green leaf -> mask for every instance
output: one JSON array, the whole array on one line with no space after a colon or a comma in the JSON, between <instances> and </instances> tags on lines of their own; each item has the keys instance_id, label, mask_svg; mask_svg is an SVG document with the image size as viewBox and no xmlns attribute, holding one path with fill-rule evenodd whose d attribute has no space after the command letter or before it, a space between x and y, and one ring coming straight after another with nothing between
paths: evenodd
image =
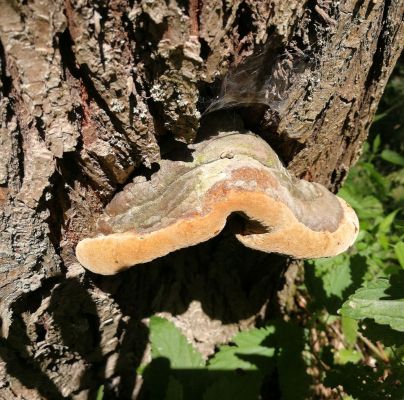
<instances>
[{"instance_id":1,"label":"green leaf","mask_svg":"<svg viewBox=\"0 0 404 400\"><path fill-rule=\"evenodd\" d=\"M219 350L209 362L208 367L211 374L227 374L220 378L215 380L205 393L203 400L235 400L254 399L258 398L260 389L264 376L269 373L273 369L275 362L275 348L264 344L268 337L275 332L275 327L269 326L264 328L257 328L247 331L238 333L233 339L231 346L221 346Z\"/></svg>"},{"instance_id":2,"label":"green leaf","mask_svg":"<svg viewBox=\"0 0 404 400\"><path fill-rule=\"evenodd\" d=\"M364 267L359 265L359 268L350 267L353 259L344 254L333 258L313 260L306 263L305 270L305 283L314 302L312 306L319 308L324 308L331 314L336 314L342 303L348 295L352 293L354 288L354 284L353 273L356 280L362 279L356 276ZM360 286L361 280L356 286Z\"/></svg>"},{"instance_id":3,"label":"green leaf","mask_svg":"<svg viewBox=\"0 0 404 400\"><path fill-rule=\"evenodd\" d=\"M384 118L389 114L386 113L379 113L381 114L376 114L374 117L373 121L374 123L379 121L380 120Z\"/></svg>"},{"instance_id":4,"label":"green leaf","mask_svg":"<svg viewBox=\"0 0 404 400\"><path fill-rule=\"evenodd\" d=\"M393 164L401 166L404 166L404 157L400 155L400 154L396 152L391 150L386 149L384 150L383 150L381 154L381 158Z\"/></svg>"},{"instance_id":5,"label":"green leaf","mask_svg":"<svg viewBox=\"0 0 404 400\"><path fill-rule=\"evenodd\" d=\"M327 297L335 296L343 300L343 293L345 289L349 287L352 282L349 264L349 259L344 255L339 256L328 259L320 259L314 261L315 275L322 280L324 289Z\"/></svg>"},{"instance_id":6,"label":"green leaf","mask_svg":"<svg viewBox=\"0 0 404 400\"><path fill-rule=\"evenodd\" d=\"M219 350L209 362L208 368L211 370L229 370L242 369L247 371L257 370L259 366L256 364L260 364L263 362L272 366L272 358L275 353L275 348L267 347L261 344L267 337L275 332L275 328L272 326L268 326L270 327L251 329L253 330L238 333L232 341L235 345L229 346L230 345L221 346Z\"/></svg>"},{"instance_id":7,"label":"green leaf","mask_svg":"<svg viewBox=\"0 0 404 400\"><path fill-rule=\"evenodd\" d=\"M398 213L399 210L395 210L386 216L380 223L378 229L378 233L387 233L390 231L392 223L393 223L397 213Z\"/></svg>"},{"instance_id":8,"label":"green leaf","mask_svg":"<svg viewBox=\"0 0 404 400\"><path fill-rule=\"evenodd\" d=\"M383 205L376 197L371 195L363 197L356 194L344 187L338 192L338 195L348 202L355 210L358 214L360 220L365 219L374 218L378 216L383 215Z\"/></svg>"},{"instance_id":9,"label":"green leaf","mask_svg":"<svg viewBox=\"0 0 404 400\"><path fill-rule=\"evenodd\" d=\"M104 396L104 385L101 385L98 389L96 396L96 400L103 400Z\"/></svg>"},{"instance_id":10,"label":"green leaf","mask_svg":"<svg viewBox=\"0 0 404 400\"><path fill-rule=\"evenodd\" d=\"M380 147L381 143L381 139L380 135L376 135L376 136L373 142L372 146L372 150L374 154L377 153ZM377 118L377 115L374 117Z\"/></svg>"},{"instance_id":11,"label":"green leaf","mask_svg":"<svg viewBox=\"0 0 404 400\"><path fill-rule=\"evenodd\" d=\"M270 326L263 328L257 328L238 333L232 340L232 345L221 346L219 350L209 362L208 368L211 373L228 373L224 377L215 381L208 389L205 393L204 400L214 400L218 399L227 400L236 400L253 399L258 398L263 377L270 372L271 372L275 364L275 350L274 346L267 346L263 344L275 331L275 327ZM241 374L235 371L242 371Z\"/></svg>"},{"instance_id":12,"label":"green leaf","mask_svg":"<svg viewBox=\"0 0 404 400\"><path fill-rule=\"evenodd\" d=\"M360 319L369 318L380 324L389 324L393 329L404 332L404 298L397 299L393 298L388 294L391 286L388 280L384 278L380 278L375 281L370 283L366 287L358 289L343 305L340 311L341 315L356 319Z\"/></svg>"},{"instance_id":13,"label":"green leaf","mask_svg":"<svg viewBox=\"0 0 404 400\"><path fill-rule=\"evenodd\" d=\"M151 317L149 326L150 330L150 337L152 357L157 358L162 357L167 358L170 362L171 368L198 368L203 367L205 363L200 353L196 350L192 346L173 323L161 317L155 316Z\"/></svg>"},{"instance_id":14,"label":"green leaf","mask_svg":"<svg viewBox=\"0 0 404 400\"><path fill-rule=\"evenodd\" d=\"M341 320L342 331L344 335L346 341L349 346L353 346L356 342L358 329L358 322L355 320L351 318L343 316Z\"/></svg>"},{"instance_id":15,"label":"green leaf","mask_svg":"<svg viewBox=\"0 0 404 400\"><path fill-rule=\"evenodd\" d=\"M343 263L334 268L329 270L327 274L323 276L324 287L328 295L334 295L339 298L343 300L343 293L345 289L349 287L352 282L351 277L350 269L348 263Z\"/></svg>"},{"instance_id":16,"label":"green leaf","mask_svg":"<svg viewBox=\"0 0 404 400\"><path fill-rule=\"evenodd\" d=\"M404 242L401 241L397 243L396 244L394 248L397 258L401 267L404 268Z\"/></svg>"},{"instance_id":17,"label":"green leaf","mask_svg":"<svg viewBox=\"0 0 404 400\"><path fill-rule=\"evenodd\" d=\"M275 320L271 325L264 328L258 328L237 334L232 341L233 346L222 346L218 352L209 363L210 372L231 370L242 371L240 376L235 375L232 380L225 376L226 381L218 382L211 387L207 392L204 400L211 399L258 399L257 393L246 395L246 390L255 391L258 383L273 370L275 364L279 377L279 384L282 394L282 400L305 400L309 384L308 377L306 371L307 367L303 360L302 353L305 345L303 329L293 324ZM245 385L236 384L241 378L246 381ZM237 385L238 389L225 389ZM258 375L261 380L256 380Z\"/></svg>"},{"instance_id":18,"label":"green leaf","mask_svg":"<svg viewBox=\"0 0 404 400\"><path fill-rule=\"evenodd\" d=\"M334 357L335 363L338 364L343 365L349 363L357 364L362 358L362 357L361 353L354 349L344 349L344 348L337 351Z\"/></svg>"}]
</instances>

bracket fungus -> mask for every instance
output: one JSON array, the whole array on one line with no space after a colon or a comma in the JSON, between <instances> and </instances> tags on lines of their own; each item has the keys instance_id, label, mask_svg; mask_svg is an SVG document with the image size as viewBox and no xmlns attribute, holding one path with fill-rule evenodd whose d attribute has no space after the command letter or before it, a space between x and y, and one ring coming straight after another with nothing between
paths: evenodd
<instances>
[{"instance_id":1,"label":"bracket fungus","mask_svg":"<svg viewBox=\"0 0 404 400\"><path fill-rule=\"evenodd\" d=\"M288 173L271 147L259 137L251 133L227 132L191 146L193 162L186 162L165 160L161 161L159 170L148 180L136 179L114 197L97 223L98 236L81 240L76 247L77 258L84 267L96 273L110 275L137 264L145 263L179 249L191 246L212 238L222 230L230 213L239 213L246 218L246 225L244 230L236 234L237 239L247 247L267 252L274 252L289 255L296 258L312 258L334 256L348 249L356 239L359 229L358 219L352 208L342 199L334 195L321 185L297 179Z\"/></svg>"}]
</instances>

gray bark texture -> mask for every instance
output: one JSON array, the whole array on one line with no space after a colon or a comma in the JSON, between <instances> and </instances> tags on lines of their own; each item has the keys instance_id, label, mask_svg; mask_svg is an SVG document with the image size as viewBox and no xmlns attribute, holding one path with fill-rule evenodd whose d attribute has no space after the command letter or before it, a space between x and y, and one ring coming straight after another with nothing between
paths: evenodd
<instances>
[{"instance_id":1,"label":"gray bark texture","mask_svg":"<svg viewBox=\"0 0 404 400\"><path fill-rule=\"evenodd\" d=\"M182 144L193 141L214 112L216 121L242 118L246 127L269 142L292 173L301 178L321 183L335 192L358 157L384 87L403 46L403 0L110 0L0 0L0 307L1 327L0 350L0 399L93 399L101 384L105 385L105 399L135 399L141 385L135 369L149 358L147 318L157 313L173 320L206 357L213 352L216 345L228 341L237 331L248 328L287 309L293 292L293 276L282 277L287 264L295 266L282 257L255 252L240 245L226 230L214 239L111 277L97 276L86 271L76 262L74 250L79 240L92 234L94 223L114 194L135 177L148 176L158 168L159 159L172 157L173 149L180 160Z\"/></svg>"}]
</instances>

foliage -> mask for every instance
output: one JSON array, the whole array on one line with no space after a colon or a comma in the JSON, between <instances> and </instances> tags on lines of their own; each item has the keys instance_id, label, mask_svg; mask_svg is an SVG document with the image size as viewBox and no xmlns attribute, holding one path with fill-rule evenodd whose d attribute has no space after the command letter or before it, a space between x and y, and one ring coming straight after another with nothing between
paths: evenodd
<instances>
[{"instance_id":1,"label":"foliage","mask_svg":"<svg viewBox=\"0 0 404 400\"><path fill-rule=\"evenodd\" d=\"M296 326L277 321L269 324L264 328L257 328L237 334L228 345L221 346L212 358L205 363L199 354L175 326L172 322L158 317L151 317L150 322L150 337L153 361L142 371L145 382L144 389L149 399L175 399L188 398L210 400L219 398L245 400L258 398L264 380L272 376L276 372L281 376L279 389L284 399L304 399L308 388L308 379L302 354L304 345L303 336L303 330Z\"/></svg>"},{"instance_id":2,"label":"foliage","mask_svg":"<svg viewBox=\"0 0 404 400\"><path fill-rule=\"evenodd\" d=\"M173 324L165 319L157 317L153 317L150 321L150 339L153 358L164 357L170 360L171 366L174 368L196 368L204 366L204 362L200 354L191 346L187 343L186 339Z\"/></svg>"},{"instance_id":3,"label":"foliage","mask_svg":"<svg viewBox=\"0 0 404 400\"><path fill-rule=\"evenodd\" d=\"M402 286L397 286L394 282L390 283L387 278L379 278L356 291L343 305L340 311L342 315L358 320L368 318L373 319L380 324L388 324L391 328L404 333L404 293L402 293ZM395 289L399 289L398 294Z\"/></svg>"},{"instance_id":4,"label":"foliage","mask_svg":"<svg viewBox=\"0 0 404 400\"><path fill-rule=\"evenodd\" d=\"M349 252L331 259L306 262L304 290L311 299L309 316L307 323L318 335L325 334L329 337L316 347L312 345L310 351L320 359L315 363L320 371L317 383L338 391L342 395L357 399L404 398L404 387L401 383L404 372L404 225L403 217L404 195L404 141L404 117L401 109L404 105L404 68L399 64L397 75L389 82L382 104L383 111L377 115L370 136L369 142L365 144L361 160L350 172L349 176L339 194L353 206L359 216L361 232L355 245ZM325 350L328 343L332 356Z\"/></svg>"},{"instance_id":5,"label":"foliage","mask_svg":"<svg viewBox=\"0 0 404 400\"><path fill-rule=\"evenodd\" d=\"M239 333L226 345L219 347L213 356L205 360L172 323L159 317L150 318L150 334L152 360L141 372L144 380L143 395L151 399L235 399L245 400L261 398L284 399L327 398L336 399L404 399L404 234L404 114L402 110L404 103L404 65L400 64L386 89L386 93L359 162L351 171L339 194L353 206L359 216L361 230L355 246L346 253L333 258L305 262L304 275L296 295L305 298L308 303L289 311L289 322L279 320L267 321L264 326Z\"/></svg>"},{"instance_id":6,"label":"foliage","mask_svg":"<svg viewBox=\"0 0 404 400\"><path fill-rule=\"evenodd\" d=\"M105 386L101 385L98 390L96 396L96 400L102 400L104 396L104 387Z\"/></svg>"}]
</instances>

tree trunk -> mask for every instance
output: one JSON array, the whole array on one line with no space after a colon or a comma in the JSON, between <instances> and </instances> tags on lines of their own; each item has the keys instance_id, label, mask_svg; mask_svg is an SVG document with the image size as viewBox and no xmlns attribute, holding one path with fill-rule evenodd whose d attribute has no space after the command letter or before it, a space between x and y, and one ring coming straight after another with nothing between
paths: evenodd
<instances>
[{"instance_id":1,"label":"tree trunk","mask_svg":"<svg viewBox=\"0 0 404 400\"><path fill-rule=\"evenodd\" d=\"M5 399L93 399L99 386L105 384L106 398L136 399L136 368L147 359L148 317L159 312L172 319L206 356L212 353L216 345L227 341L236 333L280 311L277 293L283 286L282 274L288 259L243 248L226 230L209 242L186 249L112 277L97 276L85 271L74 258L77 241L92 234L95 221L114 194L136 176L149 176L180 142L192 142L213 113L224 119L241 118L246 126L269 142L294 175L321 183L335 192L358 156L384 87L403 46L402 0L307 0L224 1L204 0L113 0L109 2L81 0L0 0L0 269L0 309L2 332L0 343L0 398Z\"/></svg>"}]
</instances>

